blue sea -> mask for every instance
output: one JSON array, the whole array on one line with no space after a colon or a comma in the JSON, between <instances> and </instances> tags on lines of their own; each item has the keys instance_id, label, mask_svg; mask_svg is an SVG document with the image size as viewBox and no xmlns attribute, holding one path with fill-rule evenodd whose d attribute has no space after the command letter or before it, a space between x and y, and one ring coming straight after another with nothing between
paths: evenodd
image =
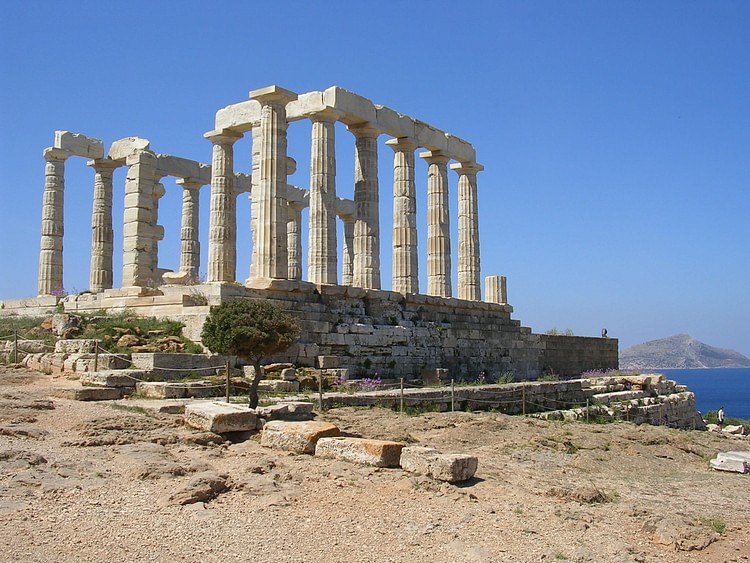
<instances>
[{"instance_id":1,"label":"blue sea","mask_svg":"<svg viewBox=\"0 0 750 563\"><path fill-rule=\"evenodd\" d=\"M704 415L710 411L717 411L723 404L727 418L738 418L750 420L750 368L705 368L703 369L663 369L654 371L664 374L667 378L688 386L689 390L695 393L697 409Z\"/></svg>"}]
</instances>

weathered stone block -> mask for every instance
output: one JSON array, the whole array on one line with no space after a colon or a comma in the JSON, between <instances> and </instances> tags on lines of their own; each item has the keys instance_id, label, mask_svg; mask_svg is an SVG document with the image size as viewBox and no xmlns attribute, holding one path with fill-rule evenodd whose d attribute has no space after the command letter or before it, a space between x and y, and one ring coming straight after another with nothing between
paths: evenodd
<instances>
[{"instance_id":1,"label":"weathered stone block","mask_svg":"<svg viewBox=\"0 0 750 563\"><path fill-rule=\"evenodd\" d=\"M297 380L297 372L295 368L291 367L283 369L280 373L282 380L291 382Z\"/></svg>"},{"instance_id":2,"label":"weathered stone block","mask_svg":"<svg viewBox=\"0 0 750 563\"><path fill-rule=\"evenodd\" d=\"M185 423L192 427L205 431L218 433L254 431L256 427L256 413L245 406L235 405L228 403L209 402L205 403L193 403L186 406L184 417Z\"/></svg>"},{"instance_id":3,"label":"weathered stone block","mask_svg":"<svg viewBox=\"0 0 750 563\"><path fill-rule=\"evenodd\" d=\"M426 368L421 372L422 381L425 386L439 386L444 384L448 379L448 370L444 368Z\"/></svg>"},{"instance_id":4,"label":"weathered stone block","mask_svg":"<svg viewBox=\"0 0 750 563\"><path fill-rule=\"evenodd\" d=\"M66 340L58 340L55 344L55 353L71 354L78 353L94 353L97 347L101 344L101 340L89 339L68 339Z\"/></svg>"},{"instance_id":5,"label":"weathered stone block","mask_svg":"<svg viewBox=\"0 0 750 563\"><path fill-rule=\"evenodd\" d=\"M299 392L300 385L298 381L272 380L260 380L258 387L258 391L268 392L287 393L289 392L294 393Z\"/></svg>"},{"instance_id":6,"label":"weathered stone block","mask_svg":"<svg viewBox=\"0 0 750 563\"><path fill-rule=\"evenodd\" d=\"M93 401L116 400L121 398L121 389L110 387L81 387L83 388L61 389L56 389L52 391L53 396L71 400L82 401Z\"/></svg>"},{"instance_id":7,"label":"weathered stone block","mask_svg":"<svg viewBox=\"0 0 750 563\"><path fill-rule=\"evenodd\" d=\"M317 421L301 422L270 421L263 428L261 439L261 445L267 447L300 453L314 454L317 442L322 438L340 436L340 429L331 423Z\"/></svg>"},{"instance_id":8,"label":"weathered stone block","mask_svg":"<svg viewBox=\"0 0 750 563\"><path fill-rule=\"evenodd\" d=\"M731 452L720 452L715 459L710 460L710 464L712 468L717 470L744 473L750 472L750 452L729 451Z\"/></svg>"},{"instance_id":9,"label":"weathered stone block","mask_svg":"<svg viewBox=\"0 0 750 563\"><path fill-rule=\"evenodd\" d=\"M86 385L123 388L124 387L135 387L138 381L143 379L148 374L139 370L106 370L95 372L86 372L81 374L80 379L81 384Z\"/></svg>"},{"instance_id":10,"label":"weathered stone block","mask_svg":"<svg viewBox=\"0 0 750 563\"><path fill-rule=\"evenodd\" d=\"M336 437L332 438L322 438L318 441L314 455L326 458L339 459L355 463L380 467L398 467L402 449L404 445L397 442L346 437Z\"/></svg>"},{"instance_id":11,"label":"weathered stone block","mask_svg":"<svg viewBox=\"0 0 750 563\"><path fill-rule=\"evenodd\" d=\"M476 456L461 454L442 454L433 448L414 446L404 447L401 453L400 465L404 470L425 475L438 480L454 483L471 479L474 475L478 466L478 460Z\"/></svg>"},{"instance_id":12,"label":"weathered stone block","mask_svg":"<svg viewBox=\"0 0 750 563\"><path fill-rule=\"evenodd\" d=\"M103 158L104 154L103 144L101 140L85 136L81 134L77 134L66 131L55 131L54 147L84 158L99 159Z\"/></svg>"},{"instance_id":13,"label":"weathered stone block","mask_svg":"<svg viewBox=\"0 0 750 563\"><path fill-rule=\"evenodd\" d=\"M257 416L269 420L290 420L311 418L313 411L313 404L299 401L286 402L278 403L274 405L258 407L255 410Z\"/></svg>"}]
</instances>

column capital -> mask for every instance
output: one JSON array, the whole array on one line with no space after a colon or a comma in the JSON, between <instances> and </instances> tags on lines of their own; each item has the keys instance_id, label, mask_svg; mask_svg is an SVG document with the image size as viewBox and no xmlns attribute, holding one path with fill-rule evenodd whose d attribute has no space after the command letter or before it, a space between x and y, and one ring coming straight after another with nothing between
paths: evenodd
<instances>
[{"instance_id":1,"label":"column capital","mask_svg":"<svg viewBox=\"0 0 750 563\"><path fill-rule=\"evenodd\" d=\"M175 183L185 189L199 189L203 186L208 184L204 181L199 179L191 178L180 178L175 181Z\"/></svg>"},{"instance_id":2,"label":"column capital","mask_svg":"<svg viewBox=\"0 0 750 563\"><path fill-rule=\"evenodd\" d=\"M445 164L452 159L451 157L441 151L437 150L431 151L425 151L419 153L419 157L425 160L430 164Z\"/></svg>"},{"instance_id":3,"label":"column capital","mask_svg":"<svg viewBox=\"0 0 750 563\"><path fill-rule=\"evenodd\" d=\"M285 104L298 98L298 94L280 87L276 85L272 85L259 89L253 90L249 92L249 98L258 101L263 105L268 104Z\"/></svg>"},{"instance_id":4,"label":"column capital","mask_svg":"<svg viewBox=\"0 0 750 563\"><path fill-rule=\"evenodd\" d=\"M43 154L44 159L49 162L52 161L63 161L72 156L71 152L61 149L53 147L48 148L44 149Z\"/></svg>"},{"instance_id":5,"label":"column capital","mask_svg":"<svg viewBox=\"0 0 750 563\"><path fill-rule=\"evenodd\" d=\"M374 123L368 122L364 122L352 125L349 125L347 128L351 133L357 137L364 137L377 138L382 132Z\"/></svg>"},{"instance_id":6,"label":"column capital","mask_svg":"<svg viewBox=\"0 0 750 563\"><path fill-rule=\"evenodd\" d=\"M217 130L213 130L206 133L202 136L215 144L228 143L233 143L243 137L242 133L228 129L221 129Z\"/></svg>"},{"instance_id":7,"label":"column capital","mask_svg":"<svg viewBox=\"0 0 750 563\"><path fill-rule=\"evenodd\" d=\"M122 166L122 163L108 158L104 158L102 159L97 159L91 160L87 162L87 166L93 167L96 172L102 172L110 170L113 170Z\"/></svg>"},{"instance_id":8,"label":"column capital","mask_svg":"<svg viewBox=\"0 0 750 563\"><path fill-rule=\"evenodd\" d=\"M310 114L306 116L310 121L317 122L337 122L344 114L343 112L334 108L330 107L326 107L325 109Z\"/></svg>"},{"instance_id":9,"label":"column capital","mask_svg":"<svg viewBox=\"0 0 750 563\"><path fill-rule=\"evenodd\" d=\"M415 139L408 137L401 137L397 138L394 138L387 141L384 143L396 152L406 152L410 151L413 152L419 146Z\"/></svg>"},{"instance_id":10,"label":"column capital","mask_svg":"<svg viewBox=\"0 0 750 563\"><path fill-rule=\"evenodd\" d=\"M484 166L480 164L472 162L458 162L450 165L450 169L455 171L459 174L475 174L484 170Z\"/></svg>"}]
</instances>

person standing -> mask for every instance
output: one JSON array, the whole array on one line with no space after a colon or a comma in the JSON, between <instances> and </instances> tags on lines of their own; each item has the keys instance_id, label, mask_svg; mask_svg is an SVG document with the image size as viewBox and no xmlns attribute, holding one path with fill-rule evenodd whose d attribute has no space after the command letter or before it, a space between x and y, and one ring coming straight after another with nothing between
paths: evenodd
<instances>
[{"instance_id":1,"label":"person standing","mask_svg":"<svg viewBox=\"0 0 750 563\"><path fill-rule=\"evenodd\" d=\"M719 410L717 416L718 426L721 430L723 428L725 416L724 408L722 405Z\"/></svg>"}]
</instances>

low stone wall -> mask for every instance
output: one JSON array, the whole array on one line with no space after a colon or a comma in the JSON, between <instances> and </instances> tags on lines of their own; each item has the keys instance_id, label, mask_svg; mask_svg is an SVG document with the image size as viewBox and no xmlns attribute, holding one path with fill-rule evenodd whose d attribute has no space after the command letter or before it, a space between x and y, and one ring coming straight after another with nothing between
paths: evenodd
<instances>
[{"instance_id":1,"label":"low stone wall","mask_svg":"<svg viewBox=\"0 0 750 563\"><path fill-rule=\"evenodd\" d=\"M604 338L552 335L540 335L540 362L543 371L550 371L562 376L572 376L579 375L589 370L599 370L604 371L618 366L619 358L617 340Z\"/></svg>"}]
</instances>

